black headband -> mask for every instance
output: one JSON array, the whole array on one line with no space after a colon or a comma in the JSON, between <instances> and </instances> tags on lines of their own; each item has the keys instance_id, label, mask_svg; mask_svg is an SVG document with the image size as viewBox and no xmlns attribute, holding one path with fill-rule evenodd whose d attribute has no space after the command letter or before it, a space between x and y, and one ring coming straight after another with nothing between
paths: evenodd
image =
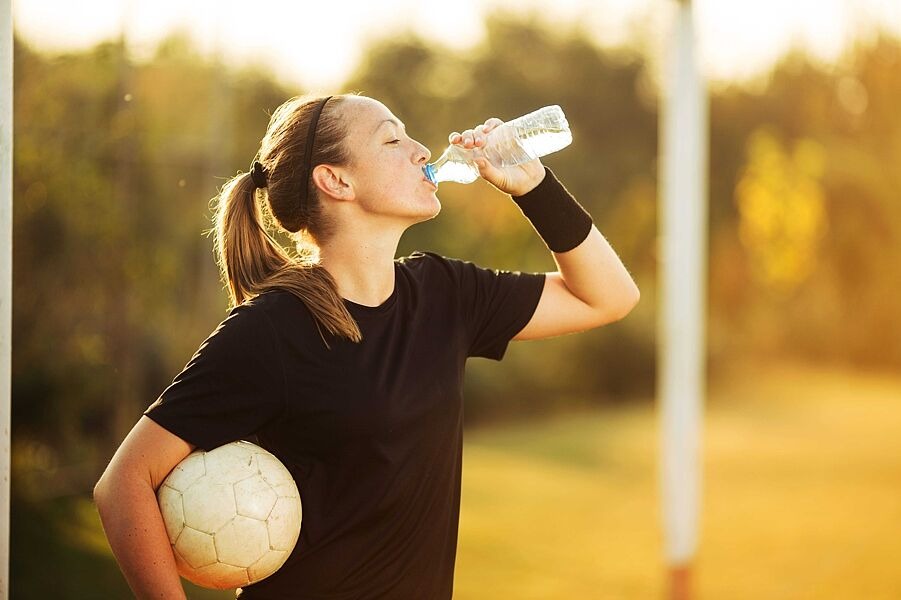
<instances>
[{"instance_id":1,"label":"black headband","mask_svg":"<svg viewBox=\"0 0 901 600\"><path fill-rule=\"evenodd\" d=\"M308 129L304 159L305 172L302 179L305 183L304 193L301 197L301 208L304 212L306 208L306 195L310 188L311 175L312 169L312 153L318 122L322 111L325 105L332 96L326 96L316 107L313 112Z\"/></svg>"}]
</instances>

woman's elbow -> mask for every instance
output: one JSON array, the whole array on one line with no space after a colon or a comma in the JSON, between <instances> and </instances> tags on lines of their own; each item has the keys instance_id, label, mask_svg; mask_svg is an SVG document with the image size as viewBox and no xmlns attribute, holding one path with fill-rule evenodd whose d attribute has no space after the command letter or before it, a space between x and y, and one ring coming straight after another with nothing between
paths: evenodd
<instances>
[{"instance_id":1,"label":"woman's elbow","mask_svg":"<svg viewBox=\"0 0 901 600\"><path fill-rule=\"evenodd\" d=\"M628 292L626 304L626 309L622 317L624 317L635 308L640 300L640 290L634 282L630 280L629 292Z\"/></svg>"},{"instance_id":2,"label":"woman's elbow","mask_svg":"<svg viewBox=\"0 0 901 600\"><path fill-rule=\"evenodd\" d=\"M104 500L111 498L115 498L120 491L135 482L150 485L150 481L144 476L142 472L123 468L112 461L107 467L98 480L94 485L92 494L95 505L99 507Z\"/></svg>"},{"instance_id":3,"label":"woman's elbow","mask_svg":"<svg viewBox=\"0 0 901 600\"><path fill-rule=\"evenodd\" d=\"M636 284L630 280L630 284L618 294L616 302L610 303L603 312L598 326L609 324L623 319L633 310L640 300L640 292Z\"/></svg>"},{"instance_id":4,"label":"woman's elbow","mask_svg":"<svg viewBox=\"0 0 901 600\"><path fill-rule=\"evenodd\" d=\"M99 507L102 502L108 495L109 490L111 489L110 476L105 472L94 485L92 496L95 504Z\"/></svg>"}]
</instances>

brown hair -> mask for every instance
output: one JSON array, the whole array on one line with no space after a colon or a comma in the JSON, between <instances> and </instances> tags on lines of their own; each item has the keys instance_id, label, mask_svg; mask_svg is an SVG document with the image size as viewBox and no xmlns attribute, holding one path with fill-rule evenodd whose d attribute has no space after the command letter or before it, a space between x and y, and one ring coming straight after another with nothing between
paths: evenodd
<instances>
[{"instance_id":1,"label":"brown hair","mask_svg":"<svg viewBox=\"0 0 901 600\"><path fill-rule=\"evenodd\" d=\"M294 97L278 107L271 118L257 157L267 173L267 187L257 190L249 173L239 174L224 185L218 197L215 212L215 247L222 280L228 287L231 305L235 306L269 290L280 289L290 292L303 301L312 314L319 330L323 327L332 334L356 342L362 341L362 334L339 294L334 279L318 262L318 246L332 234L334 225L324 214L318 191L303 166L309 126L312 114L324 98ZM350 164L350 154L344 142L347 131L339 112L345 96L333 96L323 107L316 129L313 148L308 162L310 173L317 164L344 165ZM258 199L265 196L269 216L295 241L296 251L293 255L271 236Z\"/></svg>"}]
</instances>

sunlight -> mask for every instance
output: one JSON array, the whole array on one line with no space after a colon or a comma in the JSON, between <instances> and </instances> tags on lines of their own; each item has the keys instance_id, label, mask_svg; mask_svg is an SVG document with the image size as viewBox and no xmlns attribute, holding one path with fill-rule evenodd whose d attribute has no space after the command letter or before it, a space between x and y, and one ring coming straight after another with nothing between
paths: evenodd
<instances>
[{"instance_id":1,"label":"sunlight","mask_svg":"<svg viewBox=\"0 0 901 600\"><path fill-rule=\"evenodd\" d=\"M103 39L116 38L124 28L138 57L151 53L159 39L174 30L189 31L203 53L221 52L227 60L265 64L280 78L320 90L342 83L357 64L368 41L413 30L421 36L460 50L473 45L483 37L482 18L493 10L538 14L552 22L579 23L603 46L627 44L630 35L641 34L653 39L664 21L660 18L672 4L669 0L557 0L553 13L548 15L539 0L460 0L455 2L400 0L366 3L338 0L328 3L294 3L260 0L252 6L235 2L159 0L151 4L124 0L86 0L76 3L60 3L49 0L30 0L13 5L17 32L31 43L52 50L87 47ZM700 48L707 74L714 79L747 78L765 69L793 44L801 44L820 60L833 61L850 38L877 24L901 33L901 9L886 0L865 0L851 4L845 0L806 0L788 3L777 0L762 0L753 3L737 0L696 0Z\"/></svg>"}]
</instances>

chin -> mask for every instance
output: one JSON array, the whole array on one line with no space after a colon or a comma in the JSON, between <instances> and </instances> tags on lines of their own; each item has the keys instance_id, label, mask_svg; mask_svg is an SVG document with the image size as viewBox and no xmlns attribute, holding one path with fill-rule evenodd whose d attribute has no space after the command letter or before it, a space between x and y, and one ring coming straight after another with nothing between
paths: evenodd
<instances>
[{"instance_id":1,"label":"chin","mask_svg":"<svg viewBox=\"0 0 901 600\"><path fill-rule=\"evenodd\" d=\"M435 200L435 204L434 209L431 213L429 219L437 217L440 212L441 212L442 206L439 199L438 199L436 195Z\"/></svg>"},{"instance_id":2,"label":"chin","mask_svg":"<svg viewBox=\"0 0 901 600\"><path fill-rule=\"evenodd\" d=\"M423 222L431 220L436 218L440 212L440 210L438 210L420 219L419 218L419 222Z\"/></svg>"},{"instance_id":3,"label":"chin","mask_svg":"<svg viewBox=\"0 0 901 600\"><path fill-rule=\"evenodd\" d=\"M421 212L417 216L416 222L420 222L427 221L433 219L438 216L441 211L442 207L436 196L433 206L428 207L429 209Z\"/></svg>"}]
</instances>

